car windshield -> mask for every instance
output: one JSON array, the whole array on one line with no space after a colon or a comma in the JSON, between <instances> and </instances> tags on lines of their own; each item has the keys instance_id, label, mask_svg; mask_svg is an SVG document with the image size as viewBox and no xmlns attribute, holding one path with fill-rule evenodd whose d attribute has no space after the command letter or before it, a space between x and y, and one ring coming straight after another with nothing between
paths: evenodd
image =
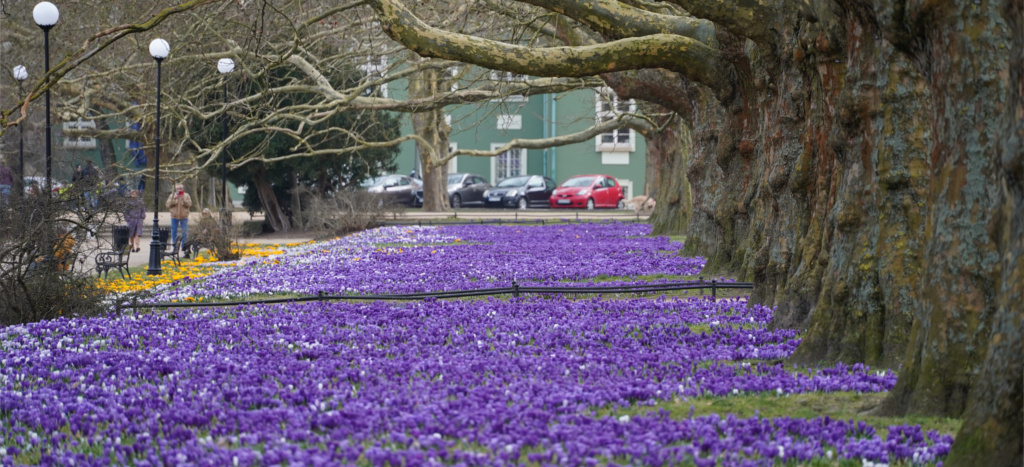
<instances>
[{"instance_id":1,"label":"car windshield","mask_svg":"<svg viewBox=\"0 0 1024 467\"><path fill-rule=\"evenodd\" d=\"M448 177L448 182L447 182L449 185L456 184L460 183L462 179L463 175L461 174L450 174Z\"/></svg>"},{"instance_id":2,"label":"car windshield","mask_svg":"<svg viewBox=\"0 0 1024 467\"><path fill-rule=\"evenodd\" d=\"M594 182L595 178L593 177L578 177L576 178L572 178L568 180L561 185L563 187L588 187Z\"/></svg>"},{"instance_id":3,"label":"car windshield","mask_svg":"<svg viewBox=\"0 0 1024 467\"><path fill-rule=\"evenodd\" d=\"M506 179L501 181L496 187L516 187L525 185L529 177L527 176L520 177L515 177Z\"/></svg>"},{"instance_id":4,"label":"car windshield","mask_svg":"<svg viewBox=\"0 0 1024 467\"><path fill-rule=\"evenodd\" d=\"M383 175L382 177L378 177L369 179L361 183L360 186L365 187L369 187L374 186L379 184L383 181L385 177Z\"/></svg>"}]
</instances>

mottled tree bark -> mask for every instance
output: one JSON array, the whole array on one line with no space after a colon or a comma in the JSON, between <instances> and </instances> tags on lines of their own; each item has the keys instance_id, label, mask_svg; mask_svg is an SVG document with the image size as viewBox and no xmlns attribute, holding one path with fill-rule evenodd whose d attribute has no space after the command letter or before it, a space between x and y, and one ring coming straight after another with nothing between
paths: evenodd
<instances>
[{"instance_id":1,"label":"mottled tree bark","mask_svg":"<svg viewBox=\"0 0 1024 467\"><path fill-rule=\"evenodd\" d=\"M1011 144L1013 111L1009 103L1012 93L1010 52L1015 38L1024 32L1020 27L1021 4L1020 0L987 0L978 5L972 0L956 0L937 5L913 4L901 9L900 5L876 7L875 16L926 77L932 93L932 139L929 189L922 249L922 281L908 350L899 379L883 407L885 412L895 414L909 413L942 416L960 416L966 407L969 393L982 367L997 310L997 298L1003 278L1001 258L1006 254L999 242L999 230L1010 220L1000 213L1009 201L1000 160ZM1017 365L1024 362L1018 353ZM905 24L914 25L907 33Z\"/></svg>"},{"instance_id":2,"label":"mottled tree bark","mask_svg":"<svg viewBox=\"0 0 1024 467\"><path fill-rule=\"evenodd\" d=\"M1024 465L1024 348L1024 239L1024 16L1024 4L1019 0L1009 3L1008 21L1012 34L1009 74L1010 84L1004 145L1000 158L1001 178L999 185L1003 186L1006 199L999 215L1006 220L997 233L1001 256L1002 279L996 302L997 309L987 354L970 392L963 422L946 465L957 467L975 466Z\"/></svg>"},{"instance_id":3,"label":"mottled tree bark","mask_svg":"<svg viewBox=\"0 0 1024 467\"><path fill-rule=\"evenodd\" d=\"M774 297L784 307L775 324L783 326L809 326L803 342L792 359L806 364L822 361L862 362L896 369L903 358L918 294L925 203L927 199L929 130L919 124L928 120L930 110L929 93L920 74L896 49L856 21L846 22L842 69L844 85L829 97L834 109L831 128L818 136L819 144L810 150L829 153L835 168L828 181L826 211L819 236L803 239L802 262L787 279L789 286ZM806 152L801 153L790 179L792 188L805 184ZM807 291L813 291L816 302L805 302Z\"/></svg>"},{"instance_id":4,"label":"mottled tree bark","mask_svg":"<svg viewBox=\"0 0 1024 467\"><path fill-rule=\"evenodd\" d=\"M414 131L421 139L416 145L422 171L420 175L423 183L423 210L429 212L448 211L449 205L447 186L447 164L435 165L437 161L441 161L447 156L449 147L448 136L451 130L446 122L443 109L433 109L424 112L414 113L410 116ZM428 98L444 91L444 86L449 86L439 70L429 69L418 73L409 80L409 98L414 99Z\"/></svg>"},{"instance_id":5,"label":"mottled tree bark","mask_svg":"<svg viewBox=\"0 0 1024 467\"><path fill-rule=\"evenodd\" d=\"M688 166L692 143L690 131L679 116L673 114L658 120L659 128L645 134L647 149L647 180L651 191L647 194L656 201L652 222L656 234L684 233L692 213L692 197L690 184L686 173ZM654 105L646 105L645 112L652 113Z\"/></svg>"}]
</instances>

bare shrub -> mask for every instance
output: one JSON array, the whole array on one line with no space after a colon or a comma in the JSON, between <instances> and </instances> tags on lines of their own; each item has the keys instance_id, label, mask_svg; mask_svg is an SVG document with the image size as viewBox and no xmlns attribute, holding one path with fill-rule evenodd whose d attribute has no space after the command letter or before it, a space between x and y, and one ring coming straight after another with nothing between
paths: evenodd
<instances>
[{"instance_id":1,"label":"bare shrub","mask_svg":"<svg viewBox=\"0 0 1024 467\"><path fill-rule=\"evenodd\" d=\"M379 226L385 219L404 212L404 206L389 202L380 195L358 190L343 190L322 196L311 193L305 198L302 216L304 229L315 232L321 238L355 232Z\"/></svg>"},{"instance_id":2,"label":"bare shrub","mask_svg":"<svg viewBox=\"0 0 1024 467\"><path fill-rule=\"evenodd\" d=\"M60 317L85 316L104 313L105 292L97 286L91 270L85 270L92 262L88 260L101 251L109 251L113 248L108 242L98 240L97 231L105 223L118 221L123 208L123 199L114 192L98 193L97 187L84 188L84 183L47 196L34 187L33 193L23 196L13 193L0 203L0 325L21 324Z\"/></svg>"},{"instance_id":3,"label":"bare shrub","mask_svg":"<svg viewBox=\"0 0 1024 467\"><path fill-rule=\"evenodd\" d=\"M223 219L217 219L209 209L204 209L203 213L190 215L190 228L186 246L193 254L197 254L202 249L207 249L219 261L228 261L240 259L239 244L238 240L241 230L231 222L231 214L227 213Z\"/></svg>"}]
</instances>

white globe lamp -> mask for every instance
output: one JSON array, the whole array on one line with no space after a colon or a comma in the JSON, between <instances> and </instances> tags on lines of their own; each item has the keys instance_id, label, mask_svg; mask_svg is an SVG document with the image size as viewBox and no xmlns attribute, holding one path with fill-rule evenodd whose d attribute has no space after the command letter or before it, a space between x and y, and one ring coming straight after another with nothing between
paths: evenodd
<instances>
[{"instance_id":1,"label":"white globe lamp","mask_svg":"<svg viewBox=\"0 0 1024 467\"><path fill-rule=\"evenodd\" d=\"M59 9L52 3L44 1L36 5L33 10L33 19L39 27L46 29L53 27L59 21Z\"/></svg>"},{"instance_id":2,"label":"white globe lamp","mask_svg":"<svg viewBox=\"0 0 1024 467\"><path fill-rule=\"evenodd\" d=\"M152 57L158 61L162 60L168 57L170 52L170 47L168 42L163 39L158 38L151 41L149 47L149 51Z\"/></svg>"}]
</instances>

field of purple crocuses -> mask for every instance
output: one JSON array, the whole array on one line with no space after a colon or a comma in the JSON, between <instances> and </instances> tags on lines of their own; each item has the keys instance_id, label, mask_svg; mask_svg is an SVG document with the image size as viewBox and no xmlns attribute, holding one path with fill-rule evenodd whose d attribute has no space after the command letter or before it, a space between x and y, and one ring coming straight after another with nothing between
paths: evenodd
<instances>
[{"instance_id":1,"label":"field of purple crocuses","mask_svg":"<svg viewBox=\"0 0 1024 467\"><path fill-rule=\"evenodd\" d=\"M632 277L658 274L685 276L699 273L705 259L679 256L677 252L682 245L665 237L649 237L650 225L614 223L609 224L572 224L545 226L505 225L390 228L372 230L330 241L295 248L285 255L252 261L237 269L226 269L193 284L175 287L162 294L161 299L175 299L193 296L233 298L255 294L286 293L310 294L377 293L405 293L509 286L513 279L522 284L545 285L566 281L587 281L603 276L624 278L619 283L633 283Z\"/></svg>"},{"instance_id":2,"label":"field of purple crocuses","mask_svg":"<svg viewBox=\"0 0 1024 467\"><path fill-rule=\"evenodd\" d=\"M411 465L793 465L819 462L855 465L884 463L933 464L948 452L951 438L913 426L892 426L884 437L862 422L815 418L744 418L728 415L673 417L664 411L624 414L636 407L757 394L781 398L808 392L881 392L894 386L896 375L853 364L797 371L769 362L788 356L800 341L797 331L767 329L773 310L737 299L713 301L708 299L523 297L507 299L260 305L158 311L118 317L52 321L0 329L0 465L272 466ZM647 226L612 224L530 227L533 243L521 235L526 227L387 228L292 250L277 258L227 269L204 280L161 291L162 296L236 296L255 293L394 292L472 288L502 281L584 281L604 274L629 282L648 274L695 275L703 260L676 256L679 244L648 236Z\"/></svg>"}]
</instances>

